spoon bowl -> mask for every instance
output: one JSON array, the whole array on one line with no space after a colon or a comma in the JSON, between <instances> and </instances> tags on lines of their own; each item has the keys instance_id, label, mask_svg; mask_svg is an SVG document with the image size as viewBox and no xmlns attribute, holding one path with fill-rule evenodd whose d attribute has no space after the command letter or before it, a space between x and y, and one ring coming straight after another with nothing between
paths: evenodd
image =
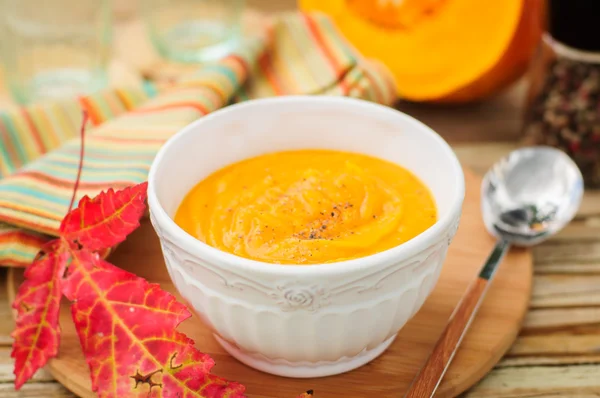
<instances>
[{"instance_id":1,"label":"spoon bowl","mask_svg":"<svg viewBox=\"0 0 600 398\"><path fill-rule=\"evenodd\" d=\"M584 187L582 175L573 161L562 151L549 147L538 146L519 149L512 152L493 166L486 175L482 184L482 210L484 222L488 230L492 235L518 246L531 246L537 244L558 232L575 216L583 195Z\"/></svg>"}]
</instances>

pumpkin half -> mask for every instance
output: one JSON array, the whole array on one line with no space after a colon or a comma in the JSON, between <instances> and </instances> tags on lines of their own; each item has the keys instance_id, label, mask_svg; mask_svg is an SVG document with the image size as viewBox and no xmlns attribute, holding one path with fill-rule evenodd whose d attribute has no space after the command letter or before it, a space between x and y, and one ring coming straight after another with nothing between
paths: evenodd
<instances>
[{"instance_id":1,"label":"pumpkin half","mask_svg":"<svg viewBox=\"0 0 600 398\"><path fill-rule=\"evenodd\" d=\"M541 36L543 25L543 0L305 0L299 0L300 7L306 11L320 11L329 15L348 40L365 56L379 59L387 65L395 77L399 96L415 101L456 102L467 102L481 99L494 93L516 80L524 73Z\"/></svg>"}]
</instances>

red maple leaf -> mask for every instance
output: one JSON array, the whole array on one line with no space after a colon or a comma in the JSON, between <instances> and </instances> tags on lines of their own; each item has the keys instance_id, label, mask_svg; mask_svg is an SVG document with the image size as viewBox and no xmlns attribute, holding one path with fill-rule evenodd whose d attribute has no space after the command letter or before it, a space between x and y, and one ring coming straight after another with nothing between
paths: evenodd
<instances>
[{"instance_id":1,"label":"red maple leaf","mask_svg":"<svg viewBox=\"0 0 600 398\"><path fill-rule=\"evenodd\" d=\"M161 396L186 397L242 397L244 387L236 383L230 383L209 373L214 363L211 358L195 349L192 340L176 330L178 324L191 316L186 307L158 286L112 265L87 251L74 251L73 260L63 285L63 292L73 303L71 307L74 321L86 359L90 365L93 389L102 397L138 396L143 397Z\"/></svg>"},{"instance_id":2,"label":"red maple leaf","mask_svg":"<svg viewBox=\"0 0 600 398\"><path fill-rule=\"evenodd\" d=\"M15 388L19 389L37 370L51 358L56 356L60 337L59 318L61 291L61 278L65 271L68 254L64 251L57 251L33 262L25 271L25 280L19 289L13 306L17 311L16 327L12 334L14 339L13 350L11 355L15 360Z\"/></svg>"},{"instance_id":3,"label":"red maple leaf","mask_svg":"<svg viewBox=\"0 0 600 398\"><path fill-rule=\"evenodd\" d=\"M106 192L102 192L92 199L85 195L80 201L78 207L69 213L63 220L60 227L61 236L66 240L75 242L90 251L98 251L112 247L125 240L128 235L139 227L139 221L145 210L144 202L146 197L147 183L143 183L120 191L115 191L111 188Z\"/></svg>"},{"instance_id":4,"label":"red maple leaf","mask_svg":"<svg viewBox=\"0 0 600 398\"><path fill-rule=\"evenodd\" d=\"M68 212L61 224L59 238L48 243L25 272L25 279L12 306L17 310L17 316L12 355L15 359L15 388L19 389L28 379L52 357L56 356L60 337L59 319L60 301L62 294L71 302L71 313L91 375L92 387L100 397L122 397L233 398L244 397L244 386L221 378L210 373L215 361L196 349L192 340L176 330L177 326L191 315L187 308L158 285L150 283L103 260L99 254L120 243L139 226L139 221L145 211L147 182L118 191L108 190L93 198L85 197L79 202L79 207ZM81 131L80 164L69 210L73 205L82 170L84 129L87 118L85 113ZM313 396L311 390L300 397Z\"/></svg>"},{"instance_id":5,"label":"red maple leaf","mask_svg":"<svg viewBox=\"0 0 600 398\"><path fill-rule=\"evenodd\" d=\"M243 397L243 385L227 381L210 373L214 360L196 349L192 340L176 330L176 326L191 315L184 305L176 301L175 297L152 284L101 259L98 253L121 242L139 226L139 221L145 210L147 182L118 191L108 190L93 198L85 197L79 202L79 207L69 211L61 223L59 239L49 242L25 272L25 280L19 290L13 306L17 311L17 316L12 355L15 359L15 389L19 388L53 357L57 354L60 336L59 320L60 300L63 293L71 302L72 315L84 354L90 368L93 389L102 397L140 396L189 397ZM81 131L80 165L69 209L73 204L82 170L84 129L87 118L85 114Z\"/></svg>"}]
</instances>

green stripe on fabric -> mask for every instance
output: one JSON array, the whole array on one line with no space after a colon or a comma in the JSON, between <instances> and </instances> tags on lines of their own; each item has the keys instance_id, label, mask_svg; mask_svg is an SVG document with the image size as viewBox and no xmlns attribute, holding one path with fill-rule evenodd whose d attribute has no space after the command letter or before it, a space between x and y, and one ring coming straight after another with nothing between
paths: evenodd
<instances>
[{"instance_id":1,"label":"green stripe on fabric","mask_svg":"<svg viewBox=\"0 0 600 398\"><path fill-rule=\"evenodd\" d=\"M43 124L43 121L40 120L40 115L44 110L41 106L33 111L29 112L25 112L26 116L30 123L28 124L32 135L35 135L39 137L43 144L43 150L46 151L50 150L54 148L58 145L58 141L52 132L47 129Z\"/></svg>"},{"instance_id":2,"label":"green stripe on fabric","mask_svg":"<svg viewBox=\"0 0 600 398\"><path fill-rule=\"evenodd\" d=\"M325 36L331 41L332 47L338 49L342 54L349 59L356 60L357 52L351 47L349 45L341 35L338 30L330 20L326 18L315 17L315 19L319 19L319 26L324 30L326 34Z\"/></svg>"},{"instance_id":3,"label":"green stripe on fabric","mask_svg":"<svg viewBox=\"0 0 600 398\"><path fill-rule=\"evenodd\" d=\"M36 246L20 245L22 249L14 248L8 248L4 250L0 251L0 258L4 256L9 257L7 256L14 257L26 260L36 255L39 250Z\"/></svg>"},{"instance_id":4,"label":"green stripe on fabric","mask_svg":"<svg viewBox=\"0 0 600 398\"><path fill-rule=\"evenodd\" d=\"M313 44L306 39L306 35L308 34L306 24L299 24L297 20L288 19L284 21L289 32L289 36L293 44L292 48L295 49L297 64L302 65L307 74L311 77L314 82L314 86L307 88L310 93L318 93L327 85L331 83L331 79L336 77L330 74L323 73L323 68L314 62L323 62L322 58L318 57L310 57L306 56L306 46Z\"/></svg>"},{"instance_id":5,"label":"green stripe on fabric","mask_svg":"<svg viewBox=\"0 0 600 398\"><path fill-rule=\"evenodd\" d=\"M208 65L202 68L200 73L203 74L197 77L203 77L204 74L209 75L209 77L211 73L217 73L225 76L229 81L232 87L236 87L239 83L238 76L229 68L225 66L216 64L214 65Z\"/></svg>"},{"instance_id":6,"label":"green stripe on fabric","mask_svg":"<svg viewBox=\"0 0 600 398\"><path fill-rule=\"evenodd\" d=\"M7 139L10 140L10 145L3 144L7 151L9 146L15 148L16 152L17 153L13 153L18 157L18 161L16 164L20 165L25 163L27 161L27 157L22 146L20 145L19 140L19 134L12 120L7 113L1 112L0 117L2 120L4 128L3 130L8 134ZM11 166L13 171L15 167L15 162L8 152L5 152L7 157L6 156L7 163Z\"/></svg>"},{"instance_id":7,"label":"green stripe on fabric","mask_svg":"<svg viewBox=\"0 0 600 398\"><path fill-rule=\"evenodd\" d=\"M0 179L6 175L11 174L15 170L15 166L10 155L8 151L8 140L10 139L8 131L4 125L0 125L0 143L3 145L0 145Z\"/></svg>"},{"instance_id":8,"label":"green stripe on fabric","mask_svg":"<svg viewBox=\"0 0 600 398\"><path fill-rule=\"evenodd\" d=\"M156 96L158 92L156 87L154 83L148 80L144 80L142 83L142 88L146 95L150 98Z\"/></svg>"},{"instance_id":9,"label":"green stripe on fabric","mask_svg":"<svg viewBox=\"0 0 600 398\"><path fill-rule=\"evenodd\" d=\"M0 186L0 193L5 192L11 192L28 195L34 197L35 197L36 201L44 200L48 202L53 204L64 205L68 205L71 199L67 197L59 197L54 194L54 192L45 192L43 187L39 186L32 187L28 186L24 186L19 184L20 185L6 185ZM36 204L36 208L39 206L37 202ZM50 209L47 211L52 212Z\"/></svg>"},{"instance_id":10,"label":"green stripe on fabric","mask_svg":"<svg viewBox=\"0 0 600 398\"><path fill-rule=\"evenodd\" d=\"M11 247L4 247L1 236L0 239L0 265L7 265L8 262L25 267L32 262L39 251L41 247L34 245L19 245L22 247L19 249Z\"/></svg>"}]
</instances>

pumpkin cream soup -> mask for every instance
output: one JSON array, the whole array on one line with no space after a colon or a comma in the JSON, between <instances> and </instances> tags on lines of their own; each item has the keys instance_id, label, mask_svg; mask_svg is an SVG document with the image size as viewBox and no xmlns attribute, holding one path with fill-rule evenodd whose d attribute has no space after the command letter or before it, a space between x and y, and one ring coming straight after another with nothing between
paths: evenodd
<instances>
[{"instance_id":1,"label":"pumpkin cream soup","mask_svg":"<svg viewBox=\"0 0 600 398\"><path fill-rule=\"evenodd\" d=\"M376 158L360 154L322 150L298 150L264 155L233 164L218 171L196 185L183 200L175 216L175 222L191 235L218 249L243 257L264 262L302 265L334 262L367 256L399 245L421 233L436 222L436 209L432 195L424 184L409 171L395 164Z\"/></svg>"}]
</instances>

